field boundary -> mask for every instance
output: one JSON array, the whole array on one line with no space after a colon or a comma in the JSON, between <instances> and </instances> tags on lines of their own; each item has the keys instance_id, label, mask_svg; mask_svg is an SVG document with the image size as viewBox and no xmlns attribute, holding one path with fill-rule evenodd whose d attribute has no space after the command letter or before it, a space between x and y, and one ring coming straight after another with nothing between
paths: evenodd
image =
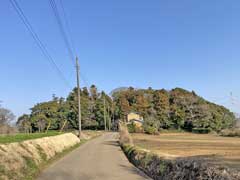
<instances>
[{"instance_id":1,"label":"field boundary","mask_svg":"<svg viewBox=\"0 0 240 180\"><path fill-rule=\"evenodd\" d=\"M147 175L155 180L180 180L178 179L185 180L204 180L208 179L215 180L240 180L240 173L226 168L211 165L205 161L198 158L191 157L183 158L175 158L171 159L151 152L151 151L144 149L138 147L133 144L132 138L128 131L127 127L122 123L119 124L120 137L119 142L122 149L129 161L139 169L143 171Z\"/></svg>"},{"instance_id":2,"label":"field boundary","mask_svg":"<svg viewBox=\"0 0 240 180\"><path fill-rule=\"evenodd\" d=\"M240 180L240 173L234 172L228 169L221 167L209 165L207 162L198 159L190 158L178 158L174 160L165 158L153 153L149 151L132 145L126 144L121 145L123 151L131 163L135 165L139 169L155 180L161 179L162 180L170 180L168 179L175 180L179 179L186 180L203 180L207 179L216 180Z\"/></svg>"}]
</instances>

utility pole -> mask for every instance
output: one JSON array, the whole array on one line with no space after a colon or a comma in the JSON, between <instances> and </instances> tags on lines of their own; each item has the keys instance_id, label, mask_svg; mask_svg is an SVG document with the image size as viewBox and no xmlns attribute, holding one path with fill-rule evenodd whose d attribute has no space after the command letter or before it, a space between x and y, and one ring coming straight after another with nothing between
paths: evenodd
<instances>
[{"instance_id":1,"label":"utility pole","mask_svg":"<svg viewBox=\"0 0 240 180\"><path fill-rule=\"evenodd\" d=\"M108 119L109 131L111 130L111 122L110 109L108 105Z\"/></svg>"},{"instance_id":2,"label":"utility pole","mask_svg":"<svg viewBox=\"0 0 240 180\"><path fill-rule=\"evenodd\" d=\"M78 100L78 113L79 129L79 139L81 136L81 130L82 132L81 123L81 99L80 88L80 84L79 80L80 82L79 73L80 69L78 59L76 56L76 68L77 80L77 84Z\"/></svg>"},{"instance_id":3,"label":"utility pole","mask_svg":"<svg viewBox=\"0 0 240 180\"><path fill-rule=\"evenodd\" d=\"M112 105L112 123L111 123L113 127L113 131L115 131L114 127L115 129L115 122L113 121L115 121L114 117L115 119L114 114L115 116L114 109L114 105Z\"/></svg>"},{"instance_id":4,"label":"utility pole","mask_svg":"<svg viewBox=\"0 0 240 180\"><path fill-rule=\"evenodd\" d=\"M105 131L107 130L107 126L106 117L106 106L105 93L104 95L104 119Z\"/></svg>"}]
</instances>

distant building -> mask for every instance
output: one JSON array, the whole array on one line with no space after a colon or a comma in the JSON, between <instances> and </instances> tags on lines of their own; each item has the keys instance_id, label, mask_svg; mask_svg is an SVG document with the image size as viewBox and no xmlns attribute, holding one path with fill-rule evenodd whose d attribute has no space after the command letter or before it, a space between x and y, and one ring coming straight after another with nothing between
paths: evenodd
<instances>
[{"instance_id":1,"label":"distant building","mask_svg":"<svg viewBox=\"0 0 240 180\"><path fill-rule=\"evenodd\" d=\"M127 123L134 123L136 126L141 127L143 124L144 120L142 116L141 116L137 113L132 112L128 114L127 117Z\"/></svg>"},{"instance_id":2,"label":"distant building","mask_svg":"<svg viewBox=\"0 0 240 180\"><path fill-rule=\"evenodd\" d=\"M127 122L129 122L133 120L135 120L143 122L143 117L141 116L137 113L132 112L128 114L127 117Z\"/></svg>"}]
</instances>

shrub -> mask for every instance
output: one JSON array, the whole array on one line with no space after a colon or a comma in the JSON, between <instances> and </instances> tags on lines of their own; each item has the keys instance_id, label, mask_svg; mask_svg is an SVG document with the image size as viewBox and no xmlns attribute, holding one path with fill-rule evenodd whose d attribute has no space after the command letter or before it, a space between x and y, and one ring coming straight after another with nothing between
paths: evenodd
<instances>
[{"instance_id":1,"label":"shrub","mask_svg":"<svg viewBox=\"0 0 240 180\"><path fill-rule=\"evenodd\" d=\"M230 129L222 130L220 133L221 136L230 137L240 137L240 128L236 129Z\"/></svg>"},{"instance_id":2,"label":"shrub","mask_svg":"<svg viewBox=\"0 0 240 180\"><path fill-rule=\"evenodd\" d=\"M143 133L144 131L142 126L138 125L133 122L129 123L131 124L127 124L127 126L129 133Z\"/></svg>"},{"instance_id":3,"label":"shrub","mask_svg":"<svg viewBox=\"0 0 240 180\"><path fill-rule=\"evenodd\" d=\"M159 133L158 131L160 125L159 122L160 121L156 121L156 117L152 116L150 116L146 118L145 119L143 126L144 132L147 134L157 134Z\"/></svg>"},{"instance_id":4,"label":"shrub","mask_svg":"<svg viewBox=\"0 0 240 180\"><path fill-rule=\"evenodd\" d=\"M209 128L193 128L192 131L194 133L203 134L207 134L211 132L212 130Z\"/></svg>"},{"instance_id":5,"label":"shrub","mask_svg":"<svg viewBox=\"0 0 240 180\"><path fill-rule=\"evenodd\" d=\"M158 130L156 130L158 129L152 126L145 126L144 128L144 132L148 134L155 135L159 134Z\"/></svg>"},{"instance_id":6,"label":"shrub","mask_svg":"<svg viewBox=\"0 0 240 180\"><path fill-rule=\"evenodd\" d=\"M132 123L127 125L127 126L129 133L136 133L136 126L132 121Z\"/></svg>"}]
</instances>

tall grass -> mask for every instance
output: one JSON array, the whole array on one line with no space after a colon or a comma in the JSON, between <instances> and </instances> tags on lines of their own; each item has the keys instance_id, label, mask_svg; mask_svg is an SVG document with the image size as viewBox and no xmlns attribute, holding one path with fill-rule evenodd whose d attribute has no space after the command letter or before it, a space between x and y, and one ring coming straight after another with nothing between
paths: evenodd
<instances>
[{"instance_id":1,"label":"tall grass","mask_svg":"<svg viewBox=\"0 0 240 180\"><path fill-rule=\"evenodd\" d=\"M120 139L119 141L121 145L126 144L133 145L133 141L128 131L128 129L127 125L122 122L120 122L119 125L119 129Z\"/></svg>"}]
</instances>

